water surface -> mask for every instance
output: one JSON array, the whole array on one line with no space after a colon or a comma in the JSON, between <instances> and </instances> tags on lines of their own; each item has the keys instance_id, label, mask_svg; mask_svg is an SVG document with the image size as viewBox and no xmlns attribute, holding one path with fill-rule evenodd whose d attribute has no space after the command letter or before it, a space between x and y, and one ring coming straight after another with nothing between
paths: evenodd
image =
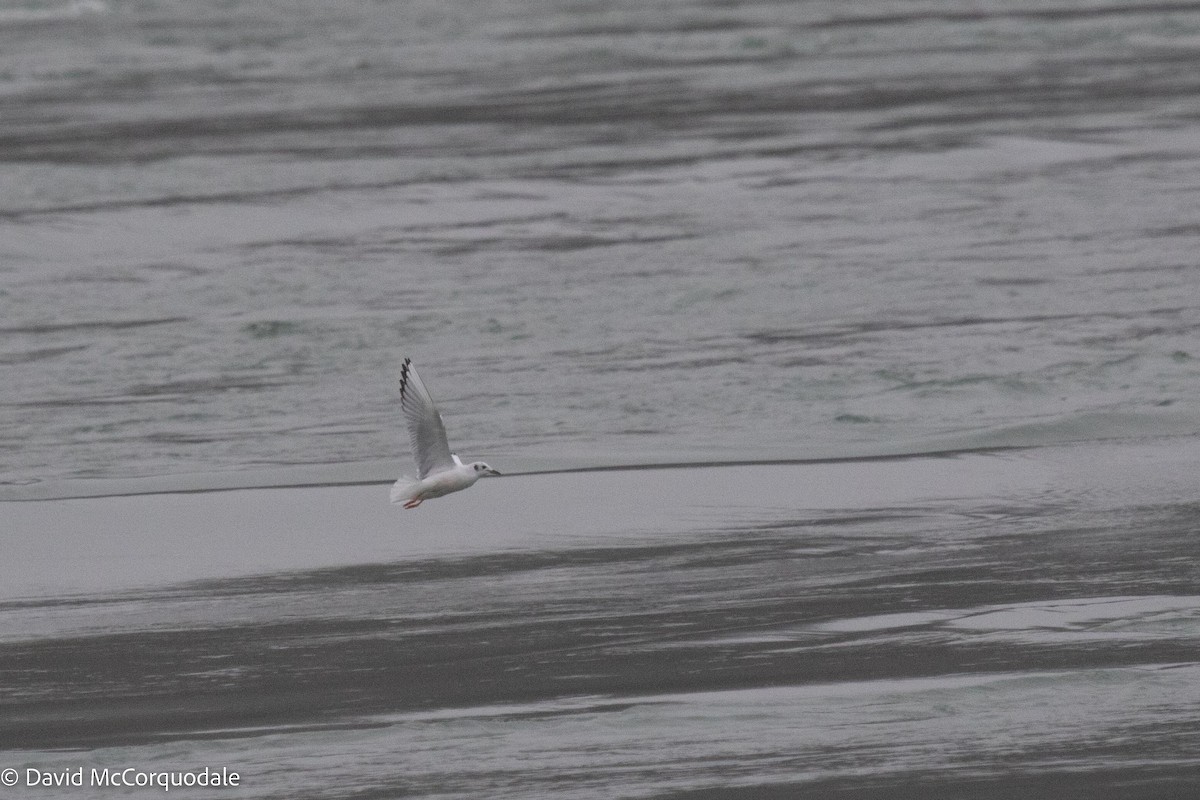
<instances>
[{"instance_id":1,"label":"water surface","mask_svg":"<svg viewBox=\"0 0 1200 800\"><path fill-rule=\"evenodd\" d=\"M0 365L8 388L0 406L0 479L13 482L247 471L294 465L360 465L359 475L383 478L397 469L396 369L405 354L420 363L462 449L511 465L551 467L689 460L845 456L1198 431L1194 192L1200 176L1194 55L1200 36L1200 7L1190 3L924 4L760 3L381 3L187 4L93 0L0 5L0 182Z\"/></svg>"},{"instance_id":2,"label":"water surface","mask_svg":"<svg viewBox=\"0 0 1200 800\"><path fill-rule=\"evenodd\" d=\"M228 797L754 797L1157 798L1191 793L1198 782L1196 491L1200 423L1195 198L1200 181L1200 4L1189 2L916 3L570 2L171 3L160 0L0 0L0 634L0 770L235 768L244 780ZM386 503L387 482L409 467L396 399L397 366L411 355L443 408L454 447L512 474L406 513ZM14 797L125 796L123 789L19 787Z\"/></svg>"}]
</instances>

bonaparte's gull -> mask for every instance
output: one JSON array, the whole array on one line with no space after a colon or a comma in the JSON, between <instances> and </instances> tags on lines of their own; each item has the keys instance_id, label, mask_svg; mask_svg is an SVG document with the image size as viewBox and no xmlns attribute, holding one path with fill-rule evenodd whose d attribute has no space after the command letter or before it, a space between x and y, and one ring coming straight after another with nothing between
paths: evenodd
<instances>
[{"instance_id":1,"label":"bonaparte's gull","mask_svg":"<svg viewBox=\"0 0 1200 800\"><path fill-rule=\"evenodd\" d=\"M419 479L403 476L391 487L390 498L392 503L403 503L406 509L415 508L427 499L438 497L470 487L481 477L496 476L502 474L480 461L464 465L457 455L450 452L442 419L431 396L413 366L410 358L405 358L399 379L402 410L405 416L413 453L419 469Z\"/></svg>"}]
</instances>

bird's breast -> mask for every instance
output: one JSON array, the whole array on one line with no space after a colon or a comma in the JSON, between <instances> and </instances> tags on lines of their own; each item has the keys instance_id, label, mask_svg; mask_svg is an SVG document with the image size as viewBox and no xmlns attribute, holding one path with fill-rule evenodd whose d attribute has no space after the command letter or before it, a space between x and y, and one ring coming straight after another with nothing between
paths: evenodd
<instances>
[{"instance_id":1,"label":"bird's breast","mask_svg":"<svg viewBox=\"0 0 1200 800\"><path fill-rule=\"evenodd\" d=\"M425 497L436 497L467 488L475 482L477 476L472 473L465 473L455 469L429 476L422 482L426 485L422 492Z\"/></svg>"}]
</instances>

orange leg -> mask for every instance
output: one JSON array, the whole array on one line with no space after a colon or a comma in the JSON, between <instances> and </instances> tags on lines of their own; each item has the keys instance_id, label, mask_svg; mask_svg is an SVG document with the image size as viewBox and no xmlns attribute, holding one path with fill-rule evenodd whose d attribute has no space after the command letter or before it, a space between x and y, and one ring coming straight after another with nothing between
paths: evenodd
<instances>
[{"instance_id":1,"label":"orange leg","mask_svg":"<svg viewBox=\"0 0 1200 800\"><path fill-rule=\"evenodd\" d=\"M423 500L421 497L417 497L410 500L404 503L403 506L404 508L409 509L415 508L420 505Z\"/></svg>"}]
</instances>

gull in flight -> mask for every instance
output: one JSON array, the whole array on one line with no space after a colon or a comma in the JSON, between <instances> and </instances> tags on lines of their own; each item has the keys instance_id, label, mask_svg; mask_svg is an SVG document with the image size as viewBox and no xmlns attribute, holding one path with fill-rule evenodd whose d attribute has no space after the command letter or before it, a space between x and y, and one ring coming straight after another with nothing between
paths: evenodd
<instances>
[{"instance_id":1,"label":"gull in flight","mask_svg":"<svg viewBox=\"0 0 1200 800\"><path fill-rule=\"evenodd\" d=\"M402 503L406 509L416 508L426 499L438 497L470 487L481 477L496 476L502 474L481 461L465 464L449 448L443 422L432 398L415 369L410 358L406 358L402 366L400 380L401 407L405 417L413 453L419 469L419 479L402 476L390 490L391 503Z\"/></svg>"}]
</instances>

